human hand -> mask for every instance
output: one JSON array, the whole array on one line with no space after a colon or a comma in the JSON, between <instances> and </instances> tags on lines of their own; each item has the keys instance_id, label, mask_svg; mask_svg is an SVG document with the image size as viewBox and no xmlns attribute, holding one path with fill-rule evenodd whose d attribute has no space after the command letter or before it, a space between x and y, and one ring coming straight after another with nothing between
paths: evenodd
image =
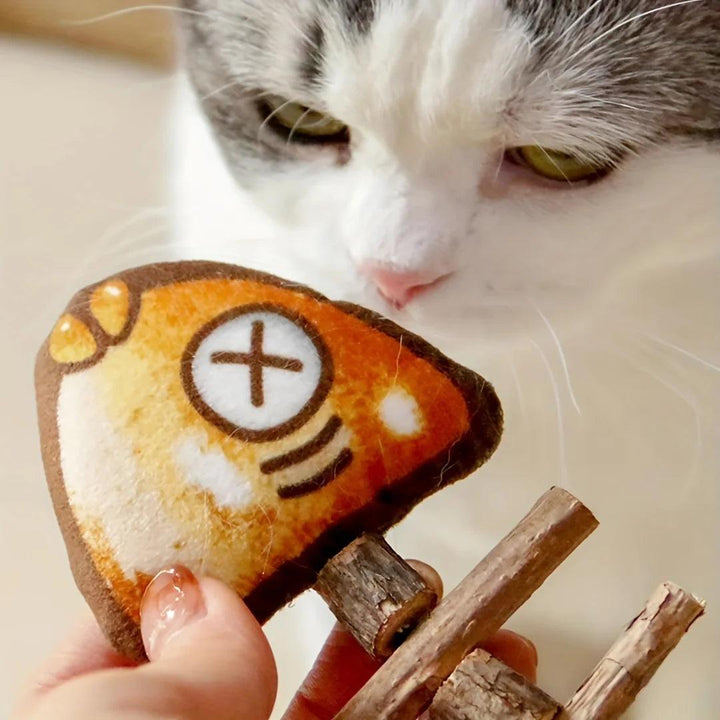
<instances>
[{"instance_id":1,"label":"human hand","mask_svg":"<svg viewBox=\"0 0 720 720\"><path fill-rule=\"evenodd\" d=\"M233 591L218 581L208 578L196 579L189 571L180 568L160 573L149 587L142 605L142 635L150 662L137 667L112 650L94 621L86 623L46 664L20 702L14 720L268 720L274 703L277 686L276 666L268 642L254 617ZM313 669L284 716L284 720L330 720L380 666L339 625L332 631ZM531 643L508 631L502 631L484 647L533 681L538 658Z\"/></svg>"}]
</instances>

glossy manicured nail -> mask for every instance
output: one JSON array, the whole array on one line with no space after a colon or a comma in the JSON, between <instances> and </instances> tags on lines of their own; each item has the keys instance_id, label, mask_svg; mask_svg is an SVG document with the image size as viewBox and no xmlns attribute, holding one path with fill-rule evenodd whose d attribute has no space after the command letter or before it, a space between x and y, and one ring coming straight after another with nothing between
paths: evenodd
<instances>
[{"instance_id":1,"label":"glossy manicured nail","mask_svg":"<svg viewBox=\"0 0 720 720\"><path fill-rule=\"evenodd\" d=\"M525 637L509 630L503 629L483 643L483 648L516 671L524 675L534 683L537 673L538 653L534 644Z\"/></svg>"},{"instance_id":2,"label":"glossy manicured nail","mask_svg":"<svg viewBox=\"0 0 720 720\"><path fill-rule=\"evenodd\" d=\"M198 582L190 570L182 566L177 566L158 573L148 586L143 597L141 608L141 631L147 655L151 660L159 657L168 641L185 627L206 614L206 610Z\"/></svg>"}]
</instances>

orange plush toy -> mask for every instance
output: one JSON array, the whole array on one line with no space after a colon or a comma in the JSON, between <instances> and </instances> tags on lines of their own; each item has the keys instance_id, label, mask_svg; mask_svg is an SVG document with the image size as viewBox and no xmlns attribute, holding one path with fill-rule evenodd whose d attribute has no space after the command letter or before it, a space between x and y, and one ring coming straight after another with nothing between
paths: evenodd
<instances>
[{"instance_id":1,"label":"orange plush toy","mask_svg":"<svg viewBox=\"0 0 720 720\"><path fill-rule=\"evenodd\" d=\"M213 575L235 588L262 622L311 583L325 562L361 532L384 531L428 495L471 472L487 459L500 440L502 411L491 386L479 376L447 359L423 340L362 307L331 302L311 290L268 275L217 263L188 262L153 265L125 272L77 293L40 351L35 374L45 470L77 583L115 647L134 658L144 657L139 630L139 605L145 587L155 573L170 564L184 564L195 572Z\"/></svg>"}]
</instances>

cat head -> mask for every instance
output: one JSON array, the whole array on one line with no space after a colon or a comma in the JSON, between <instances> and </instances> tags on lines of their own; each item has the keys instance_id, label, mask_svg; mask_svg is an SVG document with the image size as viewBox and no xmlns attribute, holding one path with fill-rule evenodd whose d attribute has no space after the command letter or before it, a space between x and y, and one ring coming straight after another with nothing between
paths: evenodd
<instances>
[{"instance_id":1,"label":"cat head","mask_svg":"<svg viewBox=\"0 0 720 720\"><path fill-rule=\"evenodd\" d=\"M447 316L516 320L527 307L574 306L609 289L627 267L666 245L677 255L718 224L714 198L720 181L720 5L712 0L676 2L609 0L475 0L183 0L187 63L195 89L233 175L272 215L297 231L294 251L301 254L307 241L307 263L331 259L350 297L388 312L391 305L416 319L453 328Z\"/></svg>"}]
</instances>

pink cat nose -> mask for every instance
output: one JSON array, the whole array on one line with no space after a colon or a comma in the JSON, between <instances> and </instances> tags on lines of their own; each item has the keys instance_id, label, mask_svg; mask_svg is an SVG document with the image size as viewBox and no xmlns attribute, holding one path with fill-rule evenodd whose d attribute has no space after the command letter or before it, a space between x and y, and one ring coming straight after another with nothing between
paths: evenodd
<instances>
[{"instance_id":1,"label":"pink cat nose","mask_svg":"<svg viewBox=\"0 0 720 720\"><path fill-rule=\"evenodd\" d=\"M371 264L364 264L361 270L373 283L384 298L397 307L400 308L407 304L410 300L436 281L438 277L425 273L393 270L387 266Z\"/></svg>"}]
</instances>

